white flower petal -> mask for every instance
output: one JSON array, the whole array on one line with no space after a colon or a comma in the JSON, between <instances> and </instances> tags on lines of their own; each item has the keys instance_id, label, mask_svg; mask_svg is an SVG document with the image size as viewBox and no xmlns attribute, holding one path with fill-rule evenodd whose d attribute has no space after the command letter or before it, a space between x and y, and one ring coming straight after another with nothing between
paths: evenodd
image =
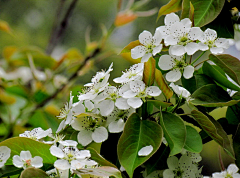
<instances>
[{"instance_id":1,"label":"white flower petal","mask_svg":"<svg viewBox=\"0 0 240 178\"><path fill-rule=\"evenodd\" d=\"M134 80L136 81L131 81L130 84L130 88L132 91L137 93L143 91L145 88L145 83L143 81L139 80Z\"/></svg>"},{"instance_id":2,"label":"white flower petal","mask_svg":"<svg viewBox=\"0 0 240 178\"><path fill-rule=\"evenodd\" d=\"M166 37L164 41L165 45L167 46L172 45L176 45L178 42L178 38L175 37L171 35L170 35L166 36Z\"/></svg>"},{"instance_id":3,"label":"white flower petal","mask_svg":"<svg viewBox=\"0 0 240 178\"><path fill-rule=\"evenodd\" d=\"M159 96L161 93L161 89L160 91L159 87L155 86L151 86L146 89L146 93L151 96Z\"/></svg>"},{"instance_id":4,"label":"white flower petal","mask_svg":"<svg viewBox=\"0 0 240 178\"><path fill-rule=\"evenodd\" d=\"M153 38L154 42L153 40L153 45L157 46L161 43L162 39L162 36L160 31L158 30L156 30L154 35ZM159 52L160 52L160 51L159 50Z\"/></svg>"},{"instance_id":5,"label":"white flower petal","mask_svg":"<svg viewBox=\"0 0 240 178\"><path fill-rule=\"evenodd\" d=\"M185 46L185 51L186 51L188 55L192 55L197 51L201 48L200 47L198 43L191 42L189 43Z\"/></svg>"},{"instance_id":6,"label":"white flower petal","mask_svg":"<svg viewBox=\"0 0 240 178\"><path fill-rule=\"evenodd\" d=\"M217 47L221 47L226 49L229 48L229 41L227 39L223 38L219 38L215 40L215 44Z\"/></svg>"},{"instance_id":7,"label":"white flower petal","mask_svg":"<svg viewBox=\"0 0 240 178\"><path fill-rule=\"evenodd\" d=\"M154 48L153 49L152 53L154 56L162 50L162 46L164 45L161 44L159 45Z\"/></svg>"},{"instance_id":8,"label":"white flower petal","mask_svg":"<svg viewBox=\"0 0 240 178\"><path fill-rule=\"evenodd\" d=\"M72 160L71 163L71 169L75 170L85 168L85 164L80 161L76 160Z\"/></svg>"},{"instance_id":9,"label":"white flower petal","mask_svg":"<svg viewBox=\"0 0 240 178\"><path fill-rule=\"evenodd\" d=\"M152 42L152 38L153 38L151 33L148 31L144 30L139 36L139 40L141 44L146 45L150 44Z\"/></svg>"},{"instance_id":10,"label":"white flower petal","mask_svg":"<svg viewBox=\"0 0 240 178\"><path fill-rule=\"evenodd\" d=\"M39 168L43 166L43 160L40 156L36 156L32 159L31 164L32 166L36 168Z\"/></svg>"},{"instance_id":11,"label":"white flower petal","mask_svg":"<svg viewBox=\"0 0 240 178\"><path fill-rule=\"evenodd\" d=\"M175 22L173 26L172 24L170 31L172 36L179 38L179 37L183 37L186 32L184 26L181 22L176 22L176 24Z\"/></svg>"},{"instance_id":12,"label":"white flower petal","mask_svg":"<svg viewBox=\"0 0 240 178\"><path fill-rule=\"evenodd\" d=\"M140 45L138 46L137 46L131 49L131 56L133 59L137 59L142 57L146 54L147 50L145 46Z\"/></svg>"},{"instance_id":13,"label":"white flower petal","mask_svg":"<svg viewBox=\"0 0 240 178\"><path fill-rule=\"evenodd\" d=\"M175 22L179 22L180 21L179 16L174 13L169 13L171 14L167 14L164 19L165 26L166 25L171 25L175 23Z\"/></svg>"},{"instance_id":14,"label":"white flower petal","mask_svg":"<svg viewBox=\"0 0 240 178\"><path fill-rule=\"evenodd\" d=\"M19 157L21 156L15 155L13 157L13 165L19 168L23 167L23 162L21 158Z\"/></svg>"},{"instance_id":15,"label":"white flower petal","mask_svg":"<svg viewBox=\"0 0 240 178\"><path fill-rule=\"evenodd\" d=\"M232 173L230 174L237 173L239 169L238 168L235 164L230 164L227 169L227 172Z\"/></svg>"},{"instance_id":16,"label":"white flower petal","mask_svg":"<svg viewBox=\"0 0 240 178\"><path fill-rule=\"evenodd\" d=\"M185 67L184 66L184 70L183 74L184 78L188 79L192 77L194 72L194 67L190 65L189 65Z\"/></svg>"},{"instance_id":17,"label":"white flower petal","mask_svg":"<svg viewBox=\"0 0 240 178\"><path fill-rule=\"evenodd\" d=\"M169 168L169 169L174 170L178 168L178 158L176 156L172 156L167 159L167 164Z\"/></svg>"},{"instance_id":18,"label":"white flower petal","mask_svg":"<svg viewBox=\"0 0 240 178\"><path fill-rule=\"evenodd\" d=\"M125 110L130 108L130 107L127 103L127 99L123 98L117 98L115 104L115 106L119 109Z\"/></svg>"},{"instance_id":19,"label":"white flower petal","mask_svg":"<svg viewBox=\"0 0 240 178\"><path fill-rule=\"evenodd\" d=\"M135 109L140 107L143 103L141 99L139 98L129 98L127 101L128 105L129 105L134 108L135 108Z\"/></svg>"},{"instance_id":20,"label":"white flower petal","mask_svg":"<svg viewBox=\"0 0 240 178\"><path fill-rule=\"evenodd\" d=\"M178 81L181 77L181 73L179 69L174 69L176 70L173 70L167 73L166 76L166 80L170 82L174 82Z\"/></svg>"},{"instance_id":21,"label":"white flower petal","mask_svg":"<svg viewBox=\"0 0 240 178\"><path fill-rule=\"evenodd\" d=\"M173 55L180 56L184 54L185 54L186 50L185 52L185 47L181 45L173 45L175 46L170 46L169 51L169 53Z\"/></svg>"},{"instance_id":22,"label":"white flower petal","mask_svg":"<svg viewBox=\"0 0 240 178\"><path fill-rule=\"evenodd\" d=\"M92 157L91 156L90 151L88 150L82 150L78 151L78 154L76 155L76 159L84 159Z\"/></svg>"},{"instance_id":23,"label":"white flower petal","mask_svg":"<svg viewBox=\"0 0 240 178\"><path fill-rule=\"evenodd\" d=\"M164 38L165 39L170 33L169 27L165 26L161 26L156 29L156 30L160 31L160 32L162 36L162 38Z\"/></svg>"},{"instance_id":24,"label":"white flower petal","mask_svg":"<svg viewBox=\"0 0 240 178\"><path fill-rule=\"evenodd\" d=\"M163 177L166 178L174 178L175 174L174 175L173 170L167 169L163 171Z\"/></svg>"},{"instance_id":25,"label":"white flower petal","mask_svg":"<svg viewBox=\"0 0 240 178\"><path fill-rule=\"evenodd\" d=\"M131 91L133 90L129 90L129 91L124 92L122 96L124 98L132 98L136 96L137 94L138 93Z\"/></svg>"},{"instance_id":26,"label":"white flower petal","mask_svg":"<svg viewBox=\"0 0 240 178\"><path fill-rule=\"evenodd\" d=\"M20 156L21 159L23 160L27 160L32 159L32 155L31 155L30 151L21 151Z\"/></svg>"},{"instance_id":27,"label":"white flower petal","mask_svg":"<svg viewBox=\"0 0 240 178\"><path fill-rule=\"evenodd\" d=\"M101 102L97 105L99 108L102 116L108 116L110 113L111 115L111 113L114 109L114 101L110 100L105 100Z\"/></svg>"},{"instance_id":28,"label":"white flower petal","mask_svg":"<svg viewBox=\"0 0 240 178\"><path fill-rule=\"evenodd\" d=\"M108 137L108 132L106 128L104 127L99 127L95 129L92 135L92 139L97 143L99 143L105 141Z\"/></svg>"},{"instance_id":29,"label":"white flower petal","mask_svg":"<svg viewBox=\"0 0 240 178\"><path fill-rule=\"evenodd\" d=\"M84 146L85 146L91 143L92 141L92 131L87 130L83 130L79 132L77 136L78 142Z\"/></svg>"},{"instance_id":30,"label":"white flower petal","mask_svg":"<svg viewBox=\"0 0 240 178\"><path fill-rule=\"evenodd\" d=\"M62 150L61 148L60 150L60 148L53 145L53 146L50 147L50 151L52 155L58 157L59 158L63 158L65 156Z\"/></svg>"},{"instance_id":31,"label":"white flower petal","mask_svg":"<svg viewBox=\"0 0 240 178\"><path fill-rule=\"evenodd\" d=\"M198 43L199 47L199 50L204 51L208 50L209 49L208 45L201 42Z\"/></svg>"},{"instance_id":32,"label":"white flower petal","mask_svg":"<svg viewBox=\"0 0 240 178\"><path fill-rule=\"evenodd\" d=\"M202 39L203 34L204 34L202 30L198 27L192 27L189 32L188 34L188 38L191 40L193 40L193 41Z\"/></svg>"},{"instance_id":33,"label":"white flower petal","mask_svg":"<svg viewBox=\"0 0 240 178\"><path fill-rule=\"evenodd\" d=\"M152 145L148 145L150 146L146 146L142 148L138 151L138 156L148 156L153 150L153 149Z\"/></svg>"},{"instance_id":34,"label":"white flower petal","mask_svg":"<svg viewBox=\"0 0 240 178\"><path fill-rule=\"evenodd\" d=\"M5 163L10 156L11 150L12 149L10 149L6 146L0 146L0 149L1 161Z\"/></svg>"},{"instance_id":35,"label":"white flower petal","mask_svg":"<svg viewBox=\"0 0 240 178\"><path fill-rule=\"evenodd\" d=\"M85 108L81 100L80 102L74 103L73 106L72 110L75 115L78 115L85 112Z\"/></svg>"},{"instance_id":36,"label":"white flower petal","mask_svg":"<svg viewBox=\"0 0 240 178\"><path fill-rule=\"evenodd\" d=\"M159 60L158 64L161 69L164 70L168 70L173 68L174 65L175 67L175 63L173 59L170 55L162 55L159 59Z\"/></svg>"},{"instance_id":37,"label":"white flower petal","mask_svg":"<svg viewBox=\"0 0 240 178\"><path fill-rule=\"evenodd\" d=\"M191 29L192 23L190 19L189 18L185 18L180 21L183 25L185 27L185 31L186 29L187 31Z\"/></svg>"},{"instance_id":38,"label":"white flower petal","mask_svg":"<svg viewBox=\"0 0 240 178\"><path fill-rule=\"evenodd\" d=\"M223 53L224 52L223 48L217 47L214 47L210 48L211 53L216 54Z\"/></svg>"},{"instance_id":39,"label":"white flower petal","mask_svg":"<svg viewBox=\"0 0 240 178\"><path fill-rule=\"evenodd\" d=\"M141 60L141 63L147 62L152 55L151 53L148 53L144 55Z\"/></svg>"},{"instance_id":40,"label":"white flower petal","mask_svg":"<svg viewBox=\"0 0 240 178\"><path fill-rule=\"evenodd\" d=\"M56 133L58 133L63 130L66 126L68 124L65 124L65 120L62 120L60 124L59 125L58 129L57 129Z\"/></svg>"},{"instance_id":41,"label":"white flower petal","mask_svg":"<svg viewBox=\"0 0 240 178\"><path fill-rule=\"evenodd\" d=\"M217 32L215 30L211 29L210 30L209 28L205 30L204 33L204 38L208 41L212 41L216 39L217 37Z\"/></svg>"},{"instance_id":42,"label":"white flower petal","mask_svg":"<svg viewBox=\"0 0 240 178\"><path fill-rule=\"evenodd\" d=\"M68 170L70 167L70 165L68 161L66 160L61 159L54 162L54 167L60 170Z\"/></svg>"},{"instance_id":43,"label":"white flower petal","mask_svg":"<svg viewBox=\"0 0 240 178\"><path fill-rule=\"evenodd\" d=\"M122 131L123 131L125 123L124 123L123 119L119 119L118 121L114 121L109 124L108 128L110 133L118 133Z\"/></svg>"}]
</instances>

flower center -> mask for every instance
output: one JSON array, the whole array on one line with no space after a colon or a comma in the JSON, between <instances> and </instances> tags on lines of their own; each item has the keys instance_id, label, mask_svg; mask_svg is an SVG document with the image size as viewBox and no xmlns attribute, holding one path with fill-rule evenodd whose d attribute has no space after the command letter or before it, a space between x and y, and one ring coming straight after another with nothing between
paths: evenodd
<instances>
[{"instance_id":1,"label":"flower center","mask_svg":"<svg viewBox=\"0 0 240 178\"><path fill-rule=\"evenodd\" d=\"M233 176L231 174L227 173L228 174L224 177L227 178L233 178Z\"/></svg>"},{"instance_id":2,"label":"flower center","mask_svg":"<svg viewBox=\"0 0 240 178\"><path fill-rule=\"evenodd\" d=\"M173 68L179 68L180 70L184 70L183 69L186 65L186 64L183 60L177 61L179 60L175 60L175 67Z\"/></svg>"},{"instance_id":3,"label":"flower center","mask_svg":"<svg viewBox=\"0 0 240 178\"><path fill-rule=\"evenodd\" d=\"M27 160L25 160L24 163L24 167L29 168L27 167L31 167L31 159Z\"/></svg>"},{"instance_id":4,"label":"flower center","mask_svg":"<svg viewBox=\"0 0 240 178\"><path fill-rule=\"evenodd\" d=\"M187 36L187 33L186 35L180 38L178 43L179 45L183 45L183 46L187 45L190 41Z\"/></svg>"},{"instance_id":5,"label":"flower center","mask_svg":"<svg viewBox=\"0 0 240 178\"><path fill-rule=\"evenodd\" d=\"M174 175L175 175L174 178L181 178L183 174L184 170L183 172L179 167L178 169L173 171Z\"/></svg>"}]
</instances>

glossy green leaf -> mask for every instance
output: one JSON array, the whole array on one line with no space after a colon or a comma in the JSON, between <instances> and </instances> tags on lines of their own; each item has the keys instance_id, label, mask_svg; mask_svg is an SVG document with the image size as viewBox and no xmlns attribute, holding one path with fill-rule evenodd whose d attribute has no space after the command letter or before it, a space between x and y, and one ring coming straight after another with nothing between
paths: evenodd
<instances>
[{"instance_id":1,"label":"glossy green leaf","mask_svg":"<svg viewBox=\"0 0 240 178\"><path fill-rule=\"evenodd\" d=\"M94 178L105 177L109 177L122 178L121 173L118 169L114 168L115 167L101 166L103 167L92 168L80 169L76 171L72 171L75 173L79 176L85 178Z\"/></svg>"},{"instance_id":2,"label":"glossy green leaf","mask_svg":"<svg viewBox=\"0 0 240 178\"><path fill-rule=\"evenodd\" d=\"M18 168L12 165L6 165L0 169L0 177L5 177L14 175L18 174L19 176L20 172L21 174L22 168Z\"/></svg>"},{"instance_id":3,"label":"glossy green leaf","mask_svg":"<svg viewBox=\"0 0 240 178\"><path fill-rule=\"evenodd\" d=\"M14 138L10 138L0 143L0 146L6 146L11 149L11 155L6 164L7 165L12 165L12 157L15 155L20 155L20 152L29 150L31 152L32 156L32 157L39 156L43 158L43 163L49 164L53 164L56 160L56 159L57 158L52 155L51 154L49 148L50 150L50 145L39 142L29 138L21 137L12 137Z\"/></svg>"},{"instance_id":4,"label":"glossy green leaf","mask_svg":"<svg viewBox=\"0 0 240 178\"><path fill-rule=\"evenodd\" d=\"M43 170L32 167L28 168L23 171L22 172L20 176L20 178L49 178L49 177Z\"/></svg>"},{"instance_id":5,"label":"glossy green leaf","mask_svg":"<svg viewBox=\"0 0 240 178\"><path fill-rule=\"evenodd\" d=\"M171 150L170 152L170 156L177 154L181 152L186 140L186 128L183 121L179 116L172 113L166 112L162 112L162 114L160 117L160 122L164 132L164 136L166 139L169 145Z\"/></svg>"},{"instance_id":6,"label":"glossy green leaf","mask_svg":"<svg viewBox=\"0 0 240 178\"><path fill-rule=\"evenodd\" d=\"M168 107L172 105L172 103L169 103L158 100L147 100L148 103L152 103L155 107L159 109L160 107L164 108Z\"/></svg>"},{"instance_id":7,"label":"glossy green leaf","mask_svg":"<svg viewBox=\"0 0 240 178\"><path fill-rule=\"evenodd\" d=\"M118 168L116 166L105 159L99 154L97 152L95 149L88 147L90 148L86 148L90 151L91 155L91 159L95 160L97 162L102 166L108 166Z\"/></svg>"},{"instance_id":8,"label":"glossy green leaf","mask_svg":"<svg viewBox=\"0 0 240 178\"><path fill-rule=\"evenodd\" d=\"M163 134L161 126L159 125L155 122L146 120L142 120L138 114L134 112L128 119L125 125L125 126L124 130L119 140L117 150L118 157L121 164L126 170L130 178L134 177L133 176L133 173L135 169L146 161L157 151L162 141ZM142 148L150 145L153 147L153 150L149 155L145 156L138 156L138 151Z\"/></svg>"},{"instance_id":9,"label":"glossy green leaf","mask_svg":"<svg viewBox=\"0 0 240 178\"><path fill-rule=\"evenodd\" d=\"M236 158L235 162L238 167L240 166L240 124L238 124L238 127L235 134L233 138L233 147L235 154L235 158Z\"/></svg>"},{"instance_id":10,"label":"glossy green leaf","mask_svg":"<svg viewBox=\"0 0 240 178\"><path fill-rule=\"evenodd\" d=\"M209 59L215 63L218 66L231 78L238 84L240 85L240 61L239 59L227 54L217 55L210 54L209 57ZM240 89L238 90L239 92L240 90Z\"/></svg>"},{"instance_id":11,"label":"glossy green leaf","mask_svg":"<svg viewBox=\"0 0 240 178\"><path fill-rule=\"evenodd\" d=\"M143 79L144 83L148 86L150 86L154 83L155 75L155 63L156 63L154 58L152 56L148 61L144 63Z\"/></svg>"},{"instance_id":12,"label":"glossy green leaf","mask_svg":"<svg viewBox=\"0 0 240 178\"><path fill-rule=\"evenodd\" d=\"M232 99L227 92L220 87L214 84L209 84L200 88L194 92L191 96L192 100L189 101L191 104L200 106L211 107L215 107L230 106L238 103L240 100L232 100Z\"/></svg>"},{"instance_id":13,"label":"glossy green leaf","mask_svg":"<svg viewBox=\"0 0 240 178\"><path fill-rule=\"evenodd\" d=\"M190 0L182 0L182 8L181 15L181 19L188 18L189 18L190 4Z\"/></svg>"},{"instance_id":14,"label":"glossy green leaf","mask_svg":"<svg viewBox=\"0 0 240 178\"><path fill-rule=\"evenodd\" d=\"M203 65L202 69L204 74L208 75L210 77L223 86L227 87L227 88L235 90L240 91L240 88L239 87L235 85L227 79L226 75L223 74L223 70L222 72L218 67L210 65L209 63L205 62Z\"/></svg>"},{"instance_id":15,"label":"glossy green leaf","mask_svg":"<svg viewBox=\"0 0 240 178\"><path fill-rule=\"evenodd\" d=\"M173 96L173 92L168 85L165 80L160 70L156 69L155 70L155 80L157 84L167 99L169 99Z\"/></svg>"},{"instance_id":16,"label":"glossy green leaf","mask_svg":"<svg viewBox=\"0 0 240 178\"><path fill-rule=\"evenodd\" d=\"M187 150L191 152L198 153L200 153L202 150L203 146L201 136L199 134L194 128L190 126L186 126L187 135L186 136L186 141L184 147Z\"/></svg>"},{"instance_id":17,"label":"glossy green leaf","mask_svg":"<svg viewBox=\"0 0 240 178\"><path fill-rule=\"evenodd\" d=\"M209 76L202 74L195 74L194 76L189 79L185 79L183 76L181 79L183 87L187 89L190 93L194 93L194 91L195 91L199 88L205 85L210 84L215 84L215 83Z\"/></svg>"},{"instance_id":18,"label":"glossy green leaf","mask_svg":"<svg viewBox=\"0 0 240 178\"><path fill-rule=\"evenodd\" d=\"M139 45L140 45L142 44L138 41L140 40L136 40L136 41L131 42L126 46L125 46L121 52L120 53L120 54L124 53L128 53L131 52L131 49Z\"/></svg>"},{"instance_id":19,"label":"glossy green leaf","mask_svg":"<svg viewBox=\"0 0 240 178\"><path fill-rule=\"evenodd\" d=\"M164 15L168 14L172 12L176 12L180 10L181 10L182 6L182 0L170 0L169 3L161 7L158 13L157 21L162 15Z\"/></svg>"},{"instance_id":20,"label":"glossy green leaf","mask_svg":"<svg viewBox=\"0 0 240 178\"><path fill-rule=\"evenodd\" d=\"M226 0L191 0L191 2L194 7L194 22L195 26L200 27L201 27L213 21L220 13L224 5L225 1ZM182 18L188 18L187 14L189 14L190 5L188 0L184 0L183 3L183 7Z\"/></svg>"},{"instance_id":21,"label":"glossy green leaf","mask_svg":"<svg viewBox=\"0 0 240 178\"><path fill-rule=\"evenodd\" d=\"M223 129L221 125L213 118L211 116L207 116L200 112L201 111L193 110L191 113L194 118L199 124L206 133L221 146L222 146L225 151L234 159L234 152L228 137L226 133Z\"/></svg>"}]
</instances>

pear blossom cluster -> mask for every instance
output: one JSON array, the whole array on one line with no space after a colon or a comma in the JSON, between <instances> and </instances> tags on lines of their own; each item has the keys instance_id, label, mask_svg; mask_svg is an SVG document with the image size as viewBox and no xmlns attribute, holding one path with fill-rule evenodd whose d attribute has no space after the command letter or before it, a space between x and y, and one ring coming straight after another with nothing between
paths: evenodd
<instances>
[{"instance_id":1,"label":"pear blossom cluster","mask_svg":"<svg viewBox=\"0 0 240 178\"><path fill-rule=\"evenodd\" d=\"M210 52L214 54L218 54L223 53L225 49L229 48L229 40L224 38L218 38L215 30L207 28L204 32L198 27L193 27L190 18L185 18L180 20L179 16L174 13L171 13L166 15L164 22L165 25L156 28L154 36L148 31L144 30L139 36L139 45L131 49L131 58L136 59L141 58L141 62L147 62L150 57L155 56L161 52L163 45L169 48L169 54L160 55L158 64L160 68L165 71L168 71L166 75L166 80L169 82L177 82L182 76L187 79L192 78L194 71L194 67L186 56L190 56L194 54L198 51L205 51L210 50Z\"/></svg>"}]
</instances>

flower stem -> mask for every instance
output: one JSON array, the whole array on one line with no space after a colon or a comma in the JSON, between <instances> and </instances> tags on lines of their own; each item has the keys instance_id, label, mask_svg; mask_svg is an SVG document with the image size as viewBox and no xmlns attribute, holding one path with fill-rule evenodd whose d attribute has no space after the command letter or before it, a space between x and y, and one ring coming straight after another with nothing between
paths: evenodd
<instances>
[{"instance_id":1,"label":"flower stem","mask_svg":"<svg viewBox=\"0 0 240 178\"><path fill-rule=\"evenodd\" d=\"M195 66L194 67L194 68L203 63L209 60L208 58L207 60L205 60L199 63Z\"/></svg>"},{"instance_id":2,"label":"flower stem","mask_svg":"<svg viewBox=\"0 0 240 178\"><path fill-rule=\"evenodd\" d=\"M204 51L190 64L192 65L203 55L206 51Z\"/></svg>"}]
</instances>

